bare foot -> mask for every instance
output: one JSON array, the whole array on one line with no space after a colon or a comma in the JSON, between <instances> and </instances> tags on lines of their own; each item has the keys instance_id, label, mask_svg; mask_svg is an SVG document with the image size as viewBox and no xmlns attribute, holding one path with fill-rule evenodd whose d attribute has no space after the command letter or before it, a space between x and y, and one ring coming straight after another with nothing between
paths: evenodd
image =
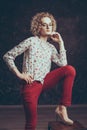
<instances>
[{"instance_id":1,"label":"bare foot","mask_svg":"<svg viewBox=\"0 0 87 130\"><path fill-rule=\"evenodd\" d=\"M67 112L67 110L65 106L63 105L59 105L56 109L55 111L57 115L58 113L59 116L65 124L69 125L73 125L74 121L73 123L73 120L69 119Z\"/></svg>"}]
</instances>

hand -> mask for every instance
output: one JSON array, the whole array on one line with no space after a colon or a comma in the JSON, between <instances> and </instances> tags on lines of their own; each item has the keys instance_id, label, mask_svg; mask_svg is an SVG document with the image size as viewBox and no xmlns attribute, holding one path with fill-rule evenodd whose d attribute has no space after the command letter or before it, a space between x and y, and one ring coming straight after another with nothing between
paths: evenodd
<instances>
[{"instance_id":1,"label":"hand","mask_svg":"<svg viewBox=\"0 0 87 130\"><path fill-rule=\"evenodd\" d=\"M61 36L58 32L52 32L52 33L50 38L55 42L59 43L63 43L63 40Z\"/></svg>"},{"instance_id":2,"label":"hand","mask_svg":"<svg viewBox=\"0 0 87 130\"><path fill-rule=\"evenodd\" d=\"M25 73L21 73L19 78L25 81L29 84L33 83L34 79L33 78L29 73L28 75L25 71Z\"/></svg>"}]
</instances>

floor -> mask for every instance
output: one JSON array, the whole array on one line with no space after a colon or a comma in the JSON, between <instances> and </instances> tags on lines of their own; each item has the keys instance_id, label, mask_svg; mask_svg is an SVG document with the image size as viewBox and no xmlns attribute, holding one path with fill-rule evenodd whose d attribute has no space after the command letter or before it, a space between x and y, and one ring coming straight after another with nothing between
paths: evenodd
<instances>
[{"instance_id":1,"label":"floor","mask_svg":"<svg viewBox=\"0 0 87 130\"><path fill-rule=\"evenodd\" d=\"M0 106L0 130L24 130L24 123L25 121L23 108L20 104L20 106ZM50 121L54 121L56 120L56 116L54 110L55 112L56 105L41 105L39 106L38 107L38 119L37 130L47 130L48 122ZM72 106L68 108L68 112L70 117L74 120L76 120L83 124L86 128L87 126L87 105L72 105Z\"/></svg>"}]
</instances>

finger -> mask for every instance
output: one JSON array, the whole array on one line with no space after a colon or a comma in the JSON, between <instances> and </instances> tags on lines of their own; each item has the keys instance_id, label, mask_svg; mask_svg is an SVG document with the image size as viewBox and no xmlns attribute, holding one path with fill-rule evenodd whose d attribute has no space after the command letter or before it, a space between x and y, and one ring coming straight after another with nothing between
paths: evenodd
<instances>
[{"instance_id":1,"label":"finger","mask_svg":"<svg viewBox=\"0 0 87 130\"><path fill-rule=\"evenodd\" d=\"M53 37L55 37L59 38L59 35L57 34L53 34Z\"/></svg>"},{"instance_id":2,"label":"finger","mask_svg":"<svg viewBox=\"0 0 87 130\"><path fill-rule=\"evenodd\" d=\"M26 82L29 83L29 79L26 79Z\"/></svg>"},{"instance_id":3,"label":"finger","mask_svg":"<svg viewBox=\"0 0 87 130\"><path fill-rule=\"evenodd\" d=\"M24 79L28 84L29 82L29 77L26 75L24 75Z\"/></svg>"},{"instance_id":4,"label":"finger","mask_svg":"<svg viewBox=\"0 0 87 130\"><path fill-rule=\"evenodd\" d=\"M30 73L29 75L31 79L32 78L33 80L33 77Z\"/></svg>"},{"instance_id":5,"label":"finger","mask_svg":"<svg viewBox=\"0 0 87 130\"><path fill-rule=\"evenodd\" d=\"M59 39L59 35L58 34L54 34L50 37L53 39L54 38L55 40L55 38Z\"/></svg>"},{"instance_id":6,"label":"finger","mask_svg":"<svg viewBox=\"0 0 87 130\"><path fill-rule=\"evenodd\" d=\"M59 33L57 32L52 32L51 35L59 35Z\"/></svg>"},{"instance_id":7,"label":"finger","mask_svg":"<svg viewBox=\"0 0 87 130\"><path fill-rule=\"evenodd\" d=\"M30 84L33 83L34 80L33 79L29 77L28 80L29 85Z\"/></svg>"},{"instance_id":8,"label":"finger","mask_svg":"<svg viewBox=\"0 0 87 130\"><path fill-rule=\"evenodd\" d=\"M34 80L32 79L30 79L30 83L33 83Z\"/></svg>"}]
</instances>

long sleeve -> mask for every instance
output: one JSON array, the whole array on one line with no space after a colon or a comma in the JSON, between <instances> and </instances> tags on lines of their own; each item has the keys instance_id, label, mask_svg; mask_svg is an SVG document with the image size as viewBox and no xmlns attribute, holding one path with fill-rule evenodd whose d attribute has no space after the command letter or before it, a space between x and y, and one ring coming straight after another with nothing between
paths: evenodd
<instances>
[{"instance_id":1,"label":"long sleeve","mask_svg":"<svg viewBox=\"0 0 87 130\"><path fill-rule=\"evenodd\" d=\"M66 51L63 44L62 42L60 47L59 54L58 52L54 46L52 46L52 61L58 65L59 66L63 66L67 65Z\"/></svg>"},{"instance_id":2,"label":"long sleeve","mask_svg":"<svg viewBox=\"0 0 87 130\"><path fill-rule=\"evenodd\" d=\"M31 43L31 38L29 38L21 42L16 46L5 54L3 57L3 58L10 70L14 70L12 69L16 67L16 66L14 61L17 56L22 54L22 53L28 49Z\"/></svg>"}]
</instances>

